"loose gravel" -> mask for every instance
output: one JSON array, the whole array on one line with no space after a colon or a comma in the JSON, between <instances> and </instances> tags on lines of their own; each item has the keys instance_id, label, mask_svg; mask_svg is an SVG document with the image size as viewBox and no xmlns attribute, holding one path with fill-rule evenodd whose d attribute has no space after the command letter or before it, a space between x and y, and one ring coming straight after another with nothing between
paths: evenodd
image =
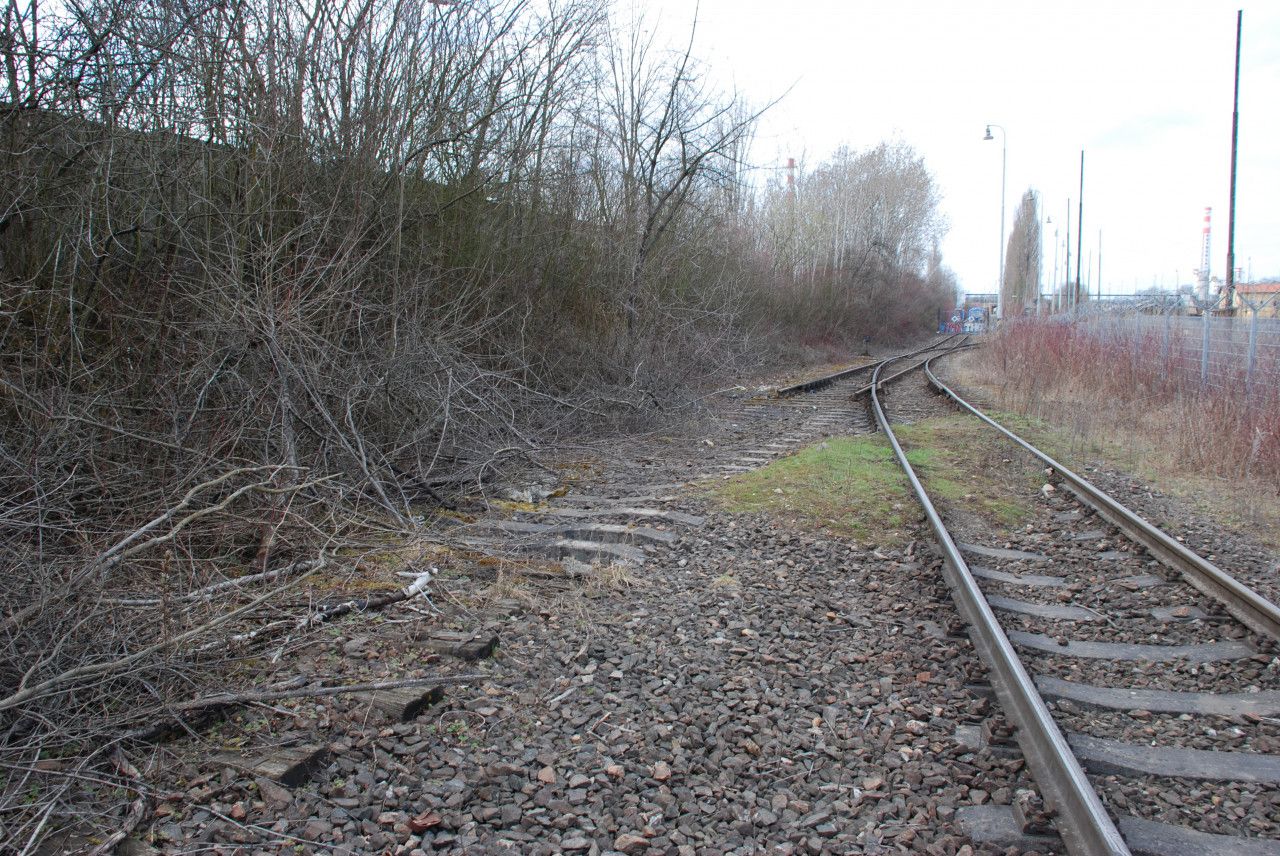
<instances>
[{"instance_id":1,"label":"loose gravel","mask_svg":"<svg viewBox=\"0 0 1280 856\"><path fill-rule=\"evenodd\" d=\"M1280 689L1280 648L1234 622L1217 604L1181 581L1060 490L1045 488L1038 492L1028 489L1022 503L1029 521L1020 531L1008 531L957 500L942 503L943 514L958 541L1023 553L988 555L972 550L971 562L1005 574L1061 577L1062 585L1036 587L1006 580L978 578L985 593L1025 601L1029 607L1082 607L1091 611L1074 620L1002 609L997 614L1006 632L1018 630L1055 638L1059 643L1093 641L1168 645L1209 643L1219 641L1247 642L1259 652L1255 657L1221 663L1149 662L1067 656L1027 649L1020 653L1030 672L1097 686L1212 692L1251 692ZM1280 804L1274 786L1145 776L1092 775L1090 779L1116 816L1134 815L1214 834L1280 838ZM1277 754L1277 724L1261 717L1154 716L1148 711L1086 710L1064 700L1050 705L1062 730L1154 747ZM1251 553L1244 541L1209 529L1198 536L1182 533L1188 544L1220 563L1241 553L1249 554L1255 574L1262 554ZM934 398L921 384L902 384L896 398L914 403L906 408L913 416ZM1039 462L1009 445L1013 485L1033 474ZM1118 476L1103 488L1116 496ZM1161 620L1151 612L1158 609L1173 621Z\"/></svg>"},{"instance_id":2,"label":"loose gravel","mask_svg":"<svg viewBox=\"0 0 1280 856\"><path fill-rule=\"evenodd\" d=\"M203 738L172 746L161 776L172 797L154 830L157 845L169 852L277 853L283 848L330 853L646 853L650 854L843 853L1020 853L972 844L956 824L956 810L967 805L1010 804L1019 791L1035 790L1014 747L973 744L980 728L1008 731L983 685L983 670L966 638L933 561L914 550L864 548L829 532L800 529L781 519L728 513L679 482L786 436L792 448L838 431L803 409L738 403L698 426L698 436L651 437L598 459L590 475L572 486L581 495L654 496L643 504L704 516L701 527L669 526L681 536L673 545L649 545L642 567L590 569L579 581L522 576L514 566L455 558L437 582L434 615L400 610L343 625L325 650L313 652L312 668L394 670L397 664L440 663L415 654L414 639L425 626L484 627L502 635L497 659L465 667L486 677L448 691L444 701L410 723L390 723L348 700L332 699L252 712ZM320 738L335 756L310 784L291 790L210 762L209 753L228 744L270 745Z\"/></svg>"},{"instance_id":3,"label":"loose gravel","mask_svg":"<svg viewBox=\"0 0 1280 856\"><path fill-rule=\"evenodd\" d=\"M482 673L410 723L391 722L349 698L331 698L243 710L212 730L164 748L153 773L160 797L151 833L164 852L483 853L687 854L806 853L1020 853L972 843L955 821L962 806L1011 803L1032 784L941 579L936 552L922 542L895 549L861 546L828 530L802 528L783 518L729 513L704 497L705 487L767 456L871 425L864 409L829 393L821 410L799 400L763 401L739 394L660 434L587 447L561 470L575 473L564 506L602 509L605 497L706 518L700 527L647 519L636 522L678 535L674 544L648 543L640 567L580 566L577 579L557 575L554 567L456 553L443 559L432 611L401 607L343 624L298 652L298 670L335 680L394 676L408 669ZM1096 685L1232 692L1280 688L1280 659L1273 648L1222 619L1220 612L1062 495L1033 496L1029 528L1009 533L963 507L950 510L965 541L1046 554L1047 561L974 560L1007 573L1066 576L1065 588L1039 588L982 580L986 592L1043 604L1086 606L1111 615L1109 622L1065 622L1001 613L1008 626L1075 639L1175 643L1244 638L1259 645L1259 656L1234 664L1132 663L1023 652L1032 671ZM1140 777L1092 776L1112 810L1219 834L1280 835L1280 796L1270 787ZM1135 742L1275 754L1280 746L1280 728L1270 720L1089 710L1062 700L1052 707L1065 730ZM333 760L308 783L291 790L213 760L218 751L328 743ZM1277 563L1248 542L1190 522L1180 534L1234 571L1241 566L1262 581ZM422 635L439 627L500 634L499 656L483 663L453 664L420 647ZM909 379L884 396L895 421L918 421L954 412L946 401ZM1098 471L1099 484L1125 501L1142 494L1166 517L1179 513L1137 480ZM1208 617L1168 623L1151 619L1150 608L1198 605ZM1154 573L1168 582L1148 588L1116 581ZM520 518L546 523L534 509Z\"/></svg>"}]
</instances>

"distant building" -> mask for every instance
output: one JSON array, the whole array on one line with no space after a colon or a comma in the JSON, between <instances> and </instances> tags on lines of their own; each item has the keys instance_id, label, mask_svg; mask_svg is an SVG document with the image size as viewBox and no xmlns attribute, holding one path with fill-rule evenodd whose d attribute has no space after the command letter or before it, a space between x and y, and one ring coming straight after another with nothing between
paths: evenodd
<instances>
[{"instance_id":1,"label":"distant building","mask_svg":"<svg viewBox=\"0 0 1280 856\"><path fill-rule=\"evenodd\" d=\"M1247 283L1239 283L1235 285L1235 300L1234 307L1238 313L1246 314L1250 311L1249 302L1255 306L1260 306L1259 315L1263 317L1280 317L1280 280Z\"/></svg>"},{"instance_id":2,"label":"distant building","mask_svg":"<svg viewBox=\"0 0 1280 856\"><path fill-rule=\"evenodd\" d=\"M993 311L996 307L998 300L998 295L994 293L966 293L961 305L966 311L971 308L977 306Z\"/></svg>"}]
</instances>

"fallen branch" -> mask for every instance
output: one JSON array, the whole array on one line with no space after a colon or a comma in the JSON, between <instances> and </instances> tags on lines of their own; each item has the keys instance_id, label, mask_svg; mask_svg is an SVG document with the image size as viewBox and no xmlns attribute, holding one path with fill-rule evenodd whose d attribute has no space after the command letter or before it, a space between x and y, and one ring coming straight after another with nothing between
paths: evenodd
<instances>
[{"instance_id":1,"label":"fallen branch","mask_svg":"<svg viewBox=\"0 0 1280 856\"><path fill-rule=\"evenodd\" d=\"M466 683L487 678L486 674L476 673L455 675L424 677L332 686L309 686L295 687L295 681L288 682L283 686L264 690L235 693L219 693L194 699L168 706L169 711L186 712L216 706L276 701L286 699L330 696L346 693L354 693L437 685Z\"/></svg>"},{"instance_id":2,"label":"fallen branch","mask_svg":"<svg viewBox=\"0 0 1280 856\"><path fill-rule=\"evenodd\" d=\"M108 568L116 564L124 557L120 555L138 540L153 530L171 520L190 505L200 493L217 488L227 481L240 475L270 471L272 478L285 467L281 465L263 465L236 468L190 488L178 503L120 540L110 548L102 553L92 564L99 567ZM232 500L256 485L266 486L269 480L242 487L225 498L220 505L224 507Z\"/></svg>"},{"instance_id":3,"label":"fallen branch","mask_svg":"<svg viewBox=\"0 0 1280 856\"><path fill-rule=\"evenodd\" d=\"M137 712L134 716L152 720L151 724L129 731L120 732L119 741L153 742L172 730L171 718L181 722L181 714L209 715L227 706L246 704L263 703L294 698L314 698L349 693L362 693L466 683L487 678L485 674L469 673L457 675L414 678L334 686L307 686L307 678L299 676L265 690L256 690L237 693L225 692L192 699L172 705ZM128 720L117 721L117 727L122 729ZM167 714L169 719L155 722Z\"/></svg>"},{"instance_id":4,"label":"fallen branch","mask_svg":"<svg viewBox=\"0 0 1280 856\"><path fill-rule=\"evenodd\" d=\"M306 629L354 611L366 612L380 609L425 593L429 584L432 580L436 569L432 568L418 575L411 584L394 592L362 599L352 599L325 608L302 619L297 622L297 630Z\"/></svg>"},{"instance_id":5,"label":"fallen branch","mask_svg":"<svg viewBox=\"0 0 1280 856\"><path fill-rule=\"evenodd\" d=\"M308 629L354 611L366 612L378 610L390 605L410 599L425 592L437 569L433 568L416 576L414 582L396 591L363 599L353 599L326 607L298 619L275 621L254 630L234 635L228 639L211 642L200 648L202 652L245 643L268 637L286 629L296 632Z\"/></svg>"},{"instance_id":6,"label":"fallen branch","mask_svg":"<svg viewBox=\"0 0 1280 856\"><path fill-rule=\"evenodd\" d=\"M301 576L269 591L245 605L230 611L184 633L155 643L126 656L113 660L70 669L32 686L23 688L0 700L0 711L15 707L66 684L86 678L117 671L164 649L177 646L207 632L237 616L253 609L297 583L315 573L327 564L327 560L322 553L320 564Z\"/></svg>"},{"instance_id":7,"label":"fallen branch","mask_svg":"<svg viewBox=\"0 0 1280 856\"><path fill-rule=\"evenodd\" d=\"M113 760L118 773L132 781L131 788L137 792L138 796L131 804L125 817L121 820L119 828L90 852L89 856L107 856L115 851L116 846L126 839L139 825L150 809L150 799L141 784L141 774L127 759L121 750L116 748Z\"/></svg>"},{"instance_id":8,"label":"fallen branch","mask_svg":"<svg viewBox=\"0 0 1280 856\"><path fill-rule=\"evenodd\" d=\"M177 520L167 532L135 544L141 538L153 530L171 521L192 503L198 494L217 487L237 475L270 470L272 479L282 470L295 469L281 464L238 468L191 488L179 503L132 532L84 566L64 584L67 589L75 589L83 585L89 577L98 572L109 572L125 560L145 550L173 540L187 526L194 521L223 510L244 494L254 491L270 495L290 493L334 479L335 475L288 487L276 488L270 486L270 479L243 486L230 494L214 505L199 509ZM0 619L0 632L8 632L20 627L44 608L44 603L37 599L21 609ZM135 605L153 605L148 602Z\"/></svg>"},{"instance_id":9,"label":"fallen branch","mask_svg":"<svg viewBox=\"0 0 1280 856\"><path fill-rule=\"evenodd\" d=\"M178 534L192 522L224 510L240 497L252 491L272 496L293 493L335 479L332 475L295 485L280 488L270 487L270 480L245 485L232 492L215 504L198 509L177 520L167 532L152 537L139 543L131 543L150 530L173 519L178 511L186 507L198 491L220 483L231 475L251 469L246 468L192 489L179 505L156 518L124 539L101 556L94 564L104 570L109 570L126 559L153 547L175 540ZM286 468L282 466L275 469L271 476Z\"/></svg>"},{"instance_id":10,"label":"fallen branch","mask_svg":"<svg viewBox=\"0 0 1280 856\"><path fill-rule=\"evenodd\" d=\"M296 562L286 567L274 570L221 581L174 598L169 599L169 603L199 600L210 600L214 595L233 588L238 588L257 583L271 580L301 572L317 569L322 561L321 558ZM162 598L111 598L101 600L104 604L120 606L156 606L167 602Z\"/></svg>"}]
</instances>

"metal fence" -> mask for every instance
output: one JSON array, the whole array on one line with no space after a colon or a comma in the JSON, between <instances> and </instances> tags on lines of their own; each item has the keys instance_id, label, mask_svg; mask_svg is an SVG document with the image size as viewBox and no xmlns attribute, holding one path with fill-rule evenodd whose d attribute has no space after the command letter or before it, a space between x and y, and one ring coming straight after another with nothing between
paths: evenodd
<instances>
[{"instance_id":1,"label":"metal fence","mask_svg":"<svg viewBox=\"0 0 1280 856\"><path fill-rule=\"evenodd\" d=\"M1205 388L1215 388L1254 396L1260 393L1275 393L1280 382L1280 294L1259 301L1239 296L1235 314L1225 313L1225 297L1203 302L1189 295L1139 295L1088 301L1071 312L1054 317L1083 322L1078 329L1085 331L1114 353L1131 352L1133 360L1157 360L1171 382L1193 382Z\"/></svg>"}]
</instances>

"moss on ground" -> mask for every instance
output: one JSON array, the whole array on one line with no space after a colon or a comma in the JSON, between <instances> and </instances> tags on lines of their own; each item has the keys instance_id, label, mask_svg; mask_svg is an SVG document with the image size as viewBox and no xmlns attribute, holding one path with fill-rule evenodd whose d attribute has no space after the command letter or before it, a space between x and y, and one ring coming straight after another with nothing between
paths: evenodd
<instances>
[{"instance_id":1,"label":"moss on ground","mask_svg":"<svg viewBox=\"0 0 1280 856\"><path fill-rule=\"evenodd\" d=\"M905 542L917 515L917 505L883 435L830 438L751 472L739 474L716 485L711 492L727 510L744 513L763 512L806 528L824 529L866 543L884 545Z\"/></svg>"},{"instance_id":2,"label":"moss on ground","mask_svg":"<svg viewBox=\"0 0 1280 856\"><path fill-rule=\"evenodd\" d=\"M1042 470L1031 457L1017 451L1001 436L968 414L957 413L895 428L912 464L931 496L937 502L960 505L996 525L1010 528L1022 524L1030 517L1037 490L1043 482Z\"/></svg>"},{"instance_id":3,"label":"moss on ground","mask_svg":"<svg viewBox=\"0 0 1280 856\"><path fill-rule=\"evenodd\" d=\"M904 543L913 533L919 518L919 506L883 435L830 438L759 469L733 476L712 488L712 494L729 512L765 513L804 528L819 529L852 538L861 543L888 546ZM962 507L999 527L1014 527L1027 520L1042 478L1039 467L1025 456L1015 453L995 432L966 415L957 414L896 428L911 463L936 503Z\"/></svg>"}]
</instances>

